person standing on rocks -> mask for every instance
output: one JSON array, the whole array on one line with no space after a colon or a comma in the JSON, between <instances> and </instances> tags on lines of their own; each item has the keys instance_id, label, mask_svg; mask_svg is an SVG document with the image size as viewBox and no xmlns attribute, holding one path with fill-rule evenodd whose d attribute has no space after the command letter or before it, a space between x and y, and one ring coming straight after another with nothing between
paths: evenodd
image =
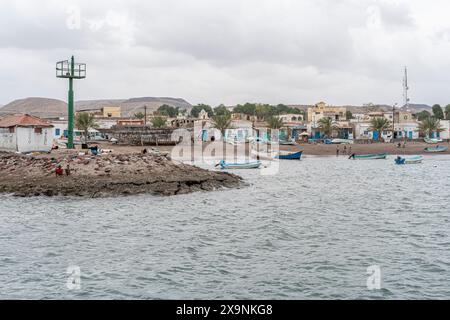
<instances>
[{"instance_id":1,"label":"person standing on rocks","mask_svg":"<svg viewBox=\"0 0 450 320\"><path fill-rule=\"evenodd\" d=\"M68 163L65 170L66 174L66 176L70 176L71 174L70 166Z\"/></svg>"}]
</instances>

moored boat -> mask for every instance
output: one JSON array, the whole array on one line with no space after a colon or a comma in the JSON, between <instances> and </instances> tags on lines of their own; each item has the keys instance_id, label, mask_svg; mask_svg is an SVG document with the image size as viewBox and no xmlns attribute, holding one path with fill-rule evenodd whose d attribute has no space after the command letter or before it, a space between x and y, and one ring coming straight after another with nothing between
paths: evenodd
<instances>
[{"instance_id":1,"label":"moored boat","mask_svg":"<svg viewBox=\"0 0 450 320\"><path fill-rule=\"evenodd\" d=\"M387 153L382 153L384 154L373 154L359 155L355 154L351 155L349 159L362 160L373 160L386 159L387 157Z\"/></svg>"},{"instance_id":2,"label":"moored boat","mask_svg":"<svg viewBox=\"0 0 450 320\"><path fill-rule=\"evenodd\" d=\"M395 163L398 165L413 164L417 164L422 163L424 157L420 156L404 157L400 157L400 156L395 159Z\"/></svg>"},{"instance_id":3,"label":"moored boat","mask_svg":"<svg viewBox=\"0 0 450 320\"><path fill-rule=\"evenodd\" d=\"M278 155L274 158L282 160L300 160L302 156L303 152L304 151L292 152L286 152L282 151L278 153Z\"/></svg>"},{"instance_id":4,"label":"moored boat","mask_svg":"<svg viewBox=\"0 0 450 320\"><path fill-rule=\"evenodd\" d=\"M428 144L436 144L444 141L442 139L430 138L425 138L424 141Z\"/></svg>"},{"instance_id":5,"label":"moored boat","mask_svg":"<svg viewBox=\"0 0 450 320\"><path fill-rule=\"evenodd\" d=\"M435 153L444 152L448 150L448 147L441 146L437 146L435 147L430 147L423 149L426 151L424 152L431 153Z\"/></svg>"},{"instance_id":6,"label":"moored boat","mask_svg":"<svg viewBox=\"0 0 450 320\"><path fill-rule=\"evenodd\" d=\"M260 168L261 164L262 164L261 161L248 162L236 163L228 163L223 160L217 165L219 166L220 164L221 169L256 169Z\"/></svg>"}]
</instances>

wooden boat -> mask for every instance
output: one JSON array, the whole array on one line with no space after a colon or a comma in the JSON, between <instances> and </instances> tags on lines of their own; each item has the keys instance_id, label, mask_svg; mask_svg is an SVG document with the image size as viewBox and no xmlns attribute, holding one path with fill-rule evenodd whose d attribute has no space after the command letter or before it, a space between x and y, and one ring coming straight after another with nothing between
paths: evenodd
<instances>
[{"instance_id":1,"label":"wooden boat","mask_svg":"<svg viewBox=\"0 0 450 320\"><path fill-rule=\"evenodd\" d=\"M354 154L348 159L361 160L373 160L386 159L387 157L387 153L382 153L384 154L376 154L358 155Z\"/></svg>"},{"instance_id":2,"label":"wooden boat","mask_svg":"<svg viewBox=\"0 0 450 320\"><path fill-rule=\"evenodd\" d=\"M413 164L418 164L422 163L423 159L423 157L421 156L415 156L411 157L407 157L409 158L403 157L399 157L395 159L395 163L398 165Z\"/></svg>"},{"instance_id":3,"label":"wooden boat","mask_svg":"<svg viewBox=\"0 0 450 320\"><path fill-rule=\"evenodd\" d=\"M443 142L443 140L441 139L429 138L425 138L424 141L428 144L435 144Z\"/></svg>"},{"instance_id":4,"label":"wooden boat","mask_svg":"<svg viewBox=\"0 0 450 320\"><path fill-rule=\"evenodd\" d=\"M220 164L221 169L256 169L260 168L261 164L262 164L261 161L250 162L234 163L228 163L223 160L216 166L219 166Z\"/></svg>"},{"instance_id":5,"label":"wooden boat","mask_svg":"<svg viewBox=\"0 0 450 320\"><path fill-rule=\"evenodd\" d=\"M448 150L448 147L441 146L437 146L435 147L431 147L425 148L425 152L430 153L435 153L444 152Z\"/></svg>"},{"instance_id":6,"label":"wooden boat","mask_svg":"<svg viewBox=\"0 0 450 320\"><path fill-rule=\"evenodd\" d=\"M300 160L302 156L303 152L304 151L292 152L284 152L282 151L278 153L278 155L274 158L282 160Z\"/></svg>"}]
</instances>

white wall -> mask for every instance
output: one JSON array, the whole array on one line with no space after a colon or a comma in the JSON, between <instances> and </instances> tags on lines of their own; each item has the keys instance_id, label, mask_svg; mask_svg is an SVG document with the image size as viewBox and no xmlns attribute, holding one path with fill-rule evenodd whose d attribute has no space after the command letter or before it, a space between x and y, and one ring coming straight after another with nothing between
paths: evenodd
<instances>
[{"instance_id":1,"label":"white wall","mask_svg":"<svg viewBox=\"0 0 450 320\"><path fill-rule=\"evenodd\" d=\"M7 128L0 128L0 150L5 151L17 151L17 147L16 142L17 142L16 133L9 133L9 129Z\"/></svg>"},{"instance_id":2,"label":"white wall","mask_svg":"<svg viewBox=\"0 0 450 320\"><path fill-rule=\"evenodd\" d=\"M440 138L443 139L450 139L450 120L441 120L440 123L443 130L444 131L440 132Z\"/></svg>"},{"instance_id":3,"label":"white wall","mask_svg":"<svg viewBox=\"0 0 450 320\"><path fill-rule=\"evenodd\" d=\"M55 128L42 128L42 134L35 133L35 128L25 128L19 127L16 128L17 140L18 151L22 153L35 152L50 152L53 146L54 134Z\"/></svg>"}]
</instances>

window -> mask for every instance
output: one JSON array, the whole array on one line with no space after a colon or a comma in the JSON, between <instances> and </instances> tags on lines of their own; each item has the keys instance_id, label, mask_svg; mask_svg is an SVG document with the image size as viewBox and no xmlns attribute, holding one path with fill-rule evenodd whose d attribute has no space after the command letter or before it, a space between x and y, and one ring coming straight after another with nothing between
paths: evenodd
<instances>
[{"instance_id":1,"label":"window","mask_svg":"<svg viewBox=\"0 0 450 320\"><path fill-rule=\"evenodd\" d=\"M113 117L112 116L112 113L108 113L107 116L109 118Z\"/></svg>"},{"instance_id":2,"label":"window","mask_svg":"<svg viewBox=\"0 0 450 320\"><path fill-rule=\"evenodd\" d=\"M42 134L42 128L35 128L34 131L35 134Z\"/></svg>"},{"instance_id":3,"label":"window","mask_svg":"<svg viewBox=\"0 0 450 320\"><path fill-rule=\"evenodd\" d=\"M55 134L56 136L60 136L61 132L61 129L57 128L55 130Z\"/></svg>"}]
</instances>

